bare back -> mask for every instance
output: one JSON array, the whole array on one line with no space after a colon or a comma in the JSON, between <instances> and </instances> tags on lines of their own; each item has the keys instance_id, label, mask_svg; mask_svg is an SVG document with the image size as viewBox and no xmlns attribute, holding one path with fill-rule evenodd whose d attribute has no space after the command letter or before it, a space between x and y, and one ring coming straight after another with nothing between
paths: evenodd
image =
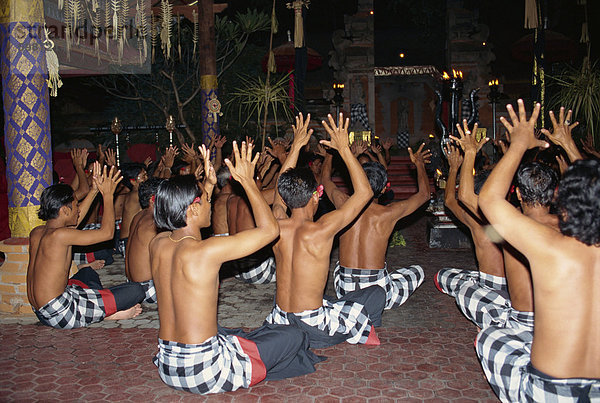
<instances>
[{"instance_id":1,"label":"bare back","mask_svg":"<svg viewBox=\"0 0 600 403\"><path fill-rule=\"evenodd\" d=\"M524 312L532 312L534 309L533 296L533 289L529 263L526 257L509 244L505 244L503 249L506 278L512 306L515 309ZM525 214L540 223L554 229L558 232L558 218L554 215L548 213L542 214L529 214Z\"/></svg>"},{"instance_id":2,"label":"bare back","mask_svg":"<svg viewBox=\"0 0 600 403\"><path fill-rule=\"evenodd\" d=\"M342 234L340 238L339 257L340 265L344 267L375 270L384 268L387 248L389 238L397 222L401 217L396 214L394 210L394 205L404 203L401 201L385 206L380 205L373 201L366 208L358 217L351 227Z\"/></svg>"},{"instance_id":3,"label":"bare back","mask_svg":"<svg viewBox=\"0 0 600 403\"><path fill-rule=\"evenodd\" d=\"M333 238L332 234L324 230L322 225L316 222L302 220L294 217L288 219L278 220L280 229L280 237L273 247L274 254L277 264L277 304L286 312L299 312L319 308L323 302L323 295L328 275Z\"/></svg>"},{"instance_id":4,"label":"bare back","mask_svg":"<svg viewBox=\"0 0 600 403\"><path fill-rule=\"evenodd\" d=\"M149 245L152 239L156 236L157 232L154 222L153 212L153 208L146 208L138 213L133 219L131 224L129 238L127 246L126 263L126 275L129 280L137 282L147 281L152 279L152 275L150 265L150 258Z\"/></svg>"},{"instance_id":5,"label":"bare back","mask_svg":"<svg viewBox=\"0 0 600 403\"><path fill-rule=\"evenodd\" d=\"M546 244L553 246L548 248L543 259L531 260L533 282L535 290L534 298L535 314L535 329L531 357L532 364L541 371L558 378L600 378L600 318L600 247L588 246L574 239L553 231Z\"/></svg>"},{"instance_id":6,"label":"bare back","mask_svg":"<svg viewBox=\"0 0 600 403\"><path fill-rule=\"evenodd\" d=\"M63 293L67 284L71 262L71 246L63 244L61 241L60 232L65 230L78 231L74 229L60 228L54 229L43 225L35 228L30 232L29 247L29 261L27 275L27 289L28 299L31 304L36 310L48 303L49 301Z\"/></svg>"},{"instance_id":7,"label":"bare back","mask_svg":"<svg viewBox=\"0 0 600 403\"><path fill-rule=\"evenodd\" d=\"M212 228L214 234L220 234L229 233L228 218L227 201L231 193L227 193L221 192L213 200L213 211L211 219L212 221Z\"/></svg>"},{"instance_id":8,"label":"bare back","mask_svg":"<svg viewBox=\"0 0 600 403\"><path fill-rule=\"evenodd\" d=\"M135 190L130 191L125 197L123 209L122 220L120 232L120 239L128 238L130 233L130 228L133 218L137 213L141 211L141 206L139 202L139 196L138 191L134 189Z\"/></svg>"},{"instance_id":9,"label":"bare back","mask_svg":"<svg viewBox=\"0 0 600 403\"><path fill-rule=\"evenodd\" d=\"M156 285L160 323L159 337L164 340L176 341L189 344L200 344L217 333L217 306L219 282L218 274L221 264L213 264L202 258L205 247L205 243L211 240L197 241L193 239L184 239L178 242L169 239L170 232L164 232L155 237L150 244L150 256L152 277Z\"/></svg>"}]
</instances>

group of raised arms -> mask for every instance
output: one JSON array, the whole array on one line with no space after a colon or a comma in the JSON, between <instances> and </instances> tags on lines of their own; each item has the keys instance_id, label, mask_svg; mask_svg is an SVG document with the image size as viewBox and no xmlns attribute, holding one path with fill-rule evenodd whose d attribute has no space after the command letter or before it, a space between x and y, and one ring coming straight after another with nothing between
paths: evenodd
<instances>
[{"instance_id":1,"label":"group of raised arms","mask_svg":"<svg viewBox=\"0 0 600 403\"><path fill-rule=\"evenodd\" d=\"M387 180L392 141L349 143L348 118L328 115L321 123L324 132L314 138L309 115L296 118L291 139L269 139L270 146L258 154L251 139L227 144L224 137L215 137L209 145L169 147L157 161L117 166L114 151L97 148L98 160L89 162L86 150L72 150L76 177L71 185L56 183L43 191L39 217L47 222L31 231L27 285L29 301L41 323L57 328L78 328L107 319L133 318L141 313L141 302L157 303L159 316L158 351L154 359L160 378L172 388L202 394L226 392L249 387L263 380L276 380L311 373L323 358L310 350L342 343L380 345L376 329L382 325L382 311L400 307L424 281L424 270L418 265L390 268L386 261L388 241L399 221L430 201L430 186L426 168L432 153L422 145L407 152L416 169L418 191L407 199L395 201ZM499 162L475 171L485 140L476 137L477 128L461 124L446 151L449 168L444 200L448 210L472 232L478 270L444 268L432 279L439 290L455 298L460 310L480 328L475 347L486 377L501 401L581 401L600 399L600 232L600 164L596 159L584 160L571 135L571 113L561 109L557 120L551 112L552 130L535 130L540 107L536 105L529 120L520 99L517 112L508 104L509 120L500 118L508 133ZM216 321L220 279L232 275L243 283L276 283L273 307L262 324L251 332L220 327ZM96 269L110 263L114 252L124 255L127 283L104 289ZM565 158L558 158L560 173L540 157L550 145L543 137L564 150ZM334 168L350 177L348 186L340 189L332 179ZM339 238L339 261L329 267L334 240ZM332 268L335 296L323 294Z\"/></svg>"}]
</instances>

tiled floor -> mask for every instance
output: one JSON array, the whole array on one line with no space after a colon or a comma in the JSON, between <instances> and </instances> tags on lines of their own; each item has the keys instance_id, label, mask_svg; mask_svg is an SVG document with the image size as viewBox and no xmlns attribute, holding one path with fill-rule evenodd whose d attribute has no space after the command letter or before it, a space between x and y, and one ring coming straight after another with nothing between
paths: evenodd
<instances>
[{"instance_id":1,"label":"tiled floor","mask_svg":"<svg viewBox=\"0 0 600 403\"><path fill-rule=\"evenodd\" d=\"M126 321L106 321L87 329L57 330L38 325L31 319L0 318L0 366L3 374L0 380L0 401L174 401L191 400L240 401L347 402L374 401L497 401L484 377L474 352L473 342L478 330L461 315L451 298L438 292L433 285L432 276L442 267L474 267L471 250L430 250L426 242L426 218L406 222L401 229L408 246L390 248L388 266L393 267L419 263L426 271L426 281L402 307L384 313L382 328L378 329L381 346L369 347L344 344L315 351L329 359L317 365L317 372L288 380L264 382L247 390L205 397L173 390L162 383L151 360L156 351L158 319L155 307L144 305L144 313L137 318ZM219 321L224 327L258 327L271 307L274 285L247 285L230 278L222 282L219 310ZM99 272L106 286L124 280L122 260Z\"/></svg>"}]
</instances>

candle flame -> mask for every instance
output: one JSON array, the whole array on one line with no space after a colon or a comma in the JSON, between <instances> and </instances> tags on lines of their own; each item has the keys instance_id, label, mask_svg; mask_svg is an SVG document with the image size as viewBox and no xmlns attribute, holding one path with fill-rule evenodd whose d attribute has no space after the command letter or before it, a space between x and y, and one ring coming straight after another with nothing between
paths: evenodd
<instances>
[{"instance_id":1,"label":"candle flame","mask_svg":"<svg viewBox=\"0 0 600 403\"><path fill-rule=\"evenodd\" d=\"M442 78L445 80L449 79L450 77L447 72L444 71L443 74Z\"/></svg>"},{"instance_id":2,"label":"candle flame","mask_svg":"<svg viewBox=\"0 0 600 403\"><path fill-rule=\"evenodd\" d=\"M442 171L440 169L436 169L436 174L440 176L442 175Z\"/></svg>"},{"instance_id":3,"label":"candle flame","mask_svg":"<svg viewBox=\"0 0 600 403\"><path fill-rule=\"evenodd\" d=\"M344 88L344 84L340 83L341 84L335 83L333 85L334 90L335 89L342 89Z\"/></svg>"}]
</instances>

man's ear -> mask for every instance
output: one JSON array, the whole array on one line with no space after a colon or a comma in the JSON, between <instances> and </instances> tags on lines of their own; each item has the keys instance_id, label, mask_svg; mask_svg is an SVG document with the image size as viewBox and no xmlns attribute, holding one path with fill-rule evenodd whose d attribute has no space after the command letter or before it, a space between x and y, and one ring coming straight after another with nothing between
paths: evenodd
<instances>
[{"instance_id":1,"label":"man's ear","mask_svg":"<svg viewBox=\"0 0 600 403\"><path fill-rule=\"evenodd\" d=\"M520 190L517 186L515 189L515 191L516 195L518 200L520 201L518 202L522 202L522 198Z\"/></svg>"},{"instance_id":2,"label":"man's ear","mask_svg":"<svg viewBox=\"0 0 600 403\"><path fill-rule=\"evenodd\" d=\"M59 216L62 212L62 215L69 216L72 211L72 210L69 205L65 205L61 207L59 211Z\"/></svg>"}]
</instances>

